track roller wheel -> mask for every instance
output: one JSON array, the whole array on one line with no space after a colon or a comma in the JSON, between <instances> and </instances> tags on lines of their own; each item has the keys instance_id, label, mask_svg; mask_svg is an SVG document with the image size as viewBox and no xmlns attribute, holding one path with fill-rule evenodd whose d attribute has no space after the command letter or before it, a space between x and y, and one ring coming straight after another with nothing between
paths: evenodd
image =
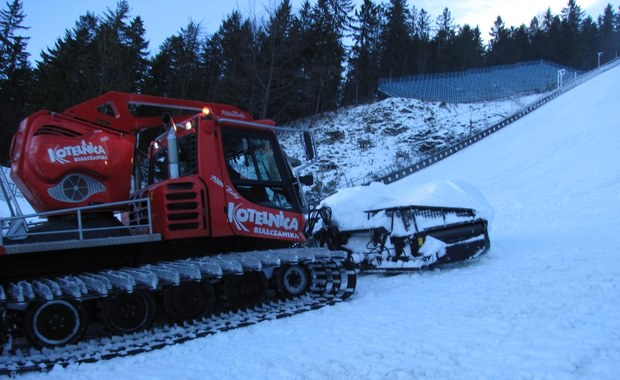
<instances>
[{"instance_id":1,"label":"track roller wheel","mask_svg":"<svg viewBox=\"0 0 620 380\"><path fill-rule=\"evenodd\" d=\"M354 264L347 261L345 261L340 268L341 282L341 286L340 291L338 295L343 299L347 299L354 293L357 283L357 273Z\"/></svg>"},{"instance_id":2,"label":"track roller wheel","mask_svg":"<svg viewBox=\"0 0 620 380\"><path fill-rule=\"evenodd\" d=\"M197 319L204 316L214 309L215 301L215 294L212 286L206 283L192 282L187 282L176 286L170 286L163 290L163 302L165 311L169 318L175 322Z\"/></svg>"},{"instance_id":3,"label":"track roller wheel","mask_svg":"<svg viewBox=\"0 0 620 380\"><path fill-rule=\"evenodd\" d=\"M68 344L74 343L79 340L85 329L88 323L88 317L82 305L66 300L52 300L52 301L32 303L26 310L24 321L24 333L29 342L34 346L39 347L56 347Z\"/></svg>"},{"instance_id":4,"label":"track roller wheel","mask_svg":"<svg viewBox=\"0 0 620 380\"><path fill-rule=\"evenodd\" d=\"M100 306L100 317L102 322L111 333L118 334L133 333L148 328L152 323L155 317L156 309L154 298L149 292L139 290L131 293L121 292L115 294L103 300Z\"/></svg>"},{"instance_id":5,"label":"track roller wheel","mask_svg":"<svg viewBox=\"0 0 620 380\"><path fill-rule=\"evenodd\" d=\"M240 276L236 275L231 275L225 276L221 283L221 296L227 306L234 309L256 304L262 302L266 296L267 282L262 272L249 272Z\"/></svg>"},{"instance_id":6,"label":"track roller wheel","mask_svg":"<svg viewBox=\"0 0 620 380\"><path fill-rule=\"evenodd\" d=\"M309 272L305 266L301 265L286 265L278 271L277 280L276 278L278 292L283 296L289 298L295 297L303 294L308 290L311 280Z\"/></svg>"}]
</instances>

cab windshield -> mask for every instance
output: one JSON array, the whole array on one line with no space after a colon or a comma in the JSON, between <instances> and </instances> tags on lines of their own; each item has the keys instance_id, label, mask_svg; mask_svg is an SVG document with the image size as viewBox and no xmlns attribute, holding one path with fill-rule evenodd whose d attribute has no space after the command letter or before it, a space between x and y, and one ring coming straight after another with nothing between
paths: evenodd
<instances>
[{"instance_id":1,"label":"cab windshield","mask_svg":"<svg viewBox=\"0 0 620 380\"><path fill-rule=\"evenodd\" d=\"M282 155L275 143L274 137L267 134L245 134L225 133L223 138L225 158L228 174L233 184L240 195L256 204L288 210L296 209L290 190L284 181L286 164L282 159Z\"/></svg>"}]
</instances>

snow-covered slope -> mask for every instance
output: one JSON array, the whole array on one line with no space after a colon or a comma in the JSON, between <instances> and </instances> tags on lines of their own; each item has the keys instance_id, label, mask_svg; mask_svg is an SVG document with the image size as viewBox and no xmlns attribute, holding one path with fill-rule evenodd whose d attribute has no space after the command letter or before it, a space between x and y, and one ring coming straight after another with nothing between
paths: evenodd
<instances>
[{"instance_id":1,"label":"snow-covered slope","mask_svg":"<svg viewBox=\"0 0 620 380\"><path fill-rule=\"evenodd\" d=\"M517 97L513 99L483 103L457 104L433 102L425 102L415 99L391 98L366 106L352 107L301 120L290 126L310 129L316 134L319 163L311 168L316 181L313 191L322 190L328 194L336 189L354 184L368 183L373 179L414 163L438 150L443 149L496 123L545 94ZM284 140L285 146L293 148L297 145L294 140ZM298 155L300 152L288 152Z\"/></svg>"},{"instance_id":2,"label":"snow-covered slope","mask_svg":"<svg viewBox=\"0 0 620 380\"><path fill-rule=\"evenodd\" d=\"M201 379L205 378L264 379L475 379L620 379L620 259L618 255L620 215L620 154L617 145L620 140L620 124L617 108L620 103L620 67L596 77L490 137L437 164L389 186L395 194L405 194L423 183L449 181L471 184L483 194L495 212L491 228L492 248L487 255L467 264L434 271L388 277L374 275L360 277L358 289L350 301L313 312L231 331L142 355L54 370L47 374L29 374L22 378L69 379ZM372 190L362 196L373 197Z\"/></svg>"}]
</instances>

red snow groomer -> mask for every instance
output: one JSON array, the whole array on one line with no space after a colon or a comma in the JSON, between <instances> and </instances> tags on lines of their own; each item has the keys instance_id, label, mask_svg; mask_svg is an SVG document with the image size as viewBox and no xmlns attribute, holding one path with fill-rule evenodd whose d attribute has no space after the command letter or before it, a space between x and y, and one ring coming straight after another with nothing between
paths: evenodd
<instances>
[{"instance_id":1,"label":"red snow groomer","mask_svg":"<svg viewBox=\"0 0 620 380\"><path fill-rule=\"evenodd\" d=\"M4 180L1 186L12 216L0 219L0 343L8 352L12 342L18 346L55 347L79 342L88 327L96 325L107 334L132 334L150 327L156 319L171 322L195 321L215 311L237 310L269 300L311 299L312 306L299 306L299 311L345 299L355 291L357 270L415 269L475 257L489 248L486 222L469 209L412 206L367 211L368 218L378 222L363 230L341 230L332 225L327 207L310 213L308 225L302 186L311 184L312 177L298 175L316 159L311 133L277 126L270 120L257 120L234 106L197 101L111 92L57 113L42 109L22 121L11 145L11 177L36 214L23 215ZM275 133L301 133L304 166L293 167ZM36 359L26 356L23 363L31 363ZM324 225L312 233L320 219Z\"/></svg>"},{"instance_id":2,"label":"red snow groomer","mask_svg":"<svg viewBox=\"0 0 620 380\"><path fill-rule=\"evenodd\" d=\"M8 204L14 216L2 219L0 254L0 316L5 343L25 337L35 347L59 346L77 342L90 324L101 324L111 334L133 333L148 328L159 314L174 322L194 320L216 310L238 309L270 299L310 295L319 303L345 299L354 291L356 272L346 261L346 252L302 246L306 240L305 203L299 187L312 179L297 175L276 137L276 131L302 133L307 164L315 157L310 133L275 126L272 120L253 120L248 113L229 105L133 94L111 92L70 108L59 114L42 109L22 121L11 145L11 177L37 214L20 216L18 202Z\"/></svg>"}]
</instances>

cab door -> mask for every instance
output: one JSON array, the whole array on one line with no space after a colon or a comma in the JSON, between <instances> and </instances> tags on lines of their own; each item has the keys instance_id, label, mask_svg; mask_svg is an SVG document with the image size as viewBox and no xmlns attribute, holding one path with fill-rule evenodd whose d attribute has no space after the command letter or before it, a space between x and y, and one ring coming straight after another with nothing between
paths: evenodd
<instances>
[{"instance_id":1,"label":"cab door","mask_svg":"<svg viewBox=\"0 0 620 380\"><path fill-rule=\"evenodd\" d=\"M265 238L274 238L280 240L305 241L303 233L304 220L299 199L294 193L293 180L283 154L276 141L275 136L271 131L250 131L231 128L222 128L222 143L225 165L227 214L227 218L234 233L238 235Z\"/></svg>"}]
</instances>

